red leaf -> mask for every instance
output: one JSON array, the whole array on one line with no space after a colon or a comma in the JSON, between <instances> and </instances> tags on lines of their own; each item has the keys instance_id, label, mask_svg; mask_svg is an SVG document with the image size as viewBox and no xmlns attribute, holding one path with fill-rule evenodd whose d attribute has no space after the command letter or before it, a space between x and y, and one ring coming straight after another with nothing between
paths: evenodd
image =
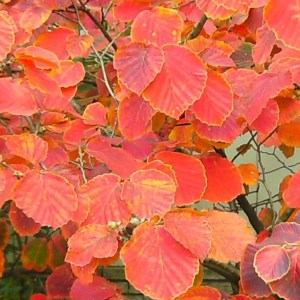
<instances>
[{"instance_id":1,"label":"red leaf","mask_svg":"<svg viewBox=\"0 0 300 300\"><path fill-rule=\"evenodd\" d=\"M73 264L77 266L84 266L89 263L90 263L93 257L98 258L104 258L112 256L115 254L118 248L117 234L115 231L111 231L107 226L103 225L96 224L92 224L80 228L73 236L69 238L68 243L69 248L66 257L65 261Z\"/></svg>"},{"instance_id":2,"label":"red leaf","mask_svg":"<svg viewBox=\"0 0 300 300\"><path fill-rule=\"evenodd\" d=\"M271 57L270 56L272 50L274 45L276 42L276 37L273 31L272 31L264 24L263 26L257 29L256 33L257 37L256 39L256 43L253 49L253 61L257 64L263 64L269 61Z\"/></svg>"},{"instance_id":3,"label":"red leaf","mask_svg":"<svg viewBox=\"0 0 300 300\"><path fill-rule=\"evenodd\" d=\"M61 63L61 67L59 71L59 72L54 70L50 75L55 79L59 86L60 87L66 88L74 86L80 82L81 81L82 81L85 75L85 70L83 65L80 61L75 63L72 61L66 60L68 61L62 61Z\"/></svg>"},{"instance_id":4,"label":"red leaf","mask_svg":"<svg viewBox=\"0 0 300 300\"><path fill-rule=\"evenodd\" d=\"M74 265L71 265L72 270L75 276L84 284L88 284L92 282L93 280L93 275L95 272L99 264L99 259L93 258L90 263L82 267Z\"/></svg>"},{"instance_id":5,"label":"red leaf","mask_svg":"<svg viewBox=\"0 0 300 300\"><path fill-rule=\"evenodd\" d=\"M196 132L198 133L200 137L204 138L210 141L218 142L231 143L241 134L243 129L246 125L241 125L238 121L239 113L237 109L234 109L229 117L223 122L222 126L211 126L203 123L199 120L192 118L192 123L194 127Z\"/></svg>"},{"instance_id":6,"label":"red leaf","mask_svg":"<svg viewBox=\"0 0 300 300\"><path fill-rule=\"evenodd\" d=\"M164 215L171 207L174 201L176 190L176 185L173 179L167 174L155 169L148 170L140 170L132 174L129 181L125 182L122 192L122 197L127 202L131 212L141 218L150 218L155 215Z\"/></svg>"},{"instance_id":7,"label":"red leaf","mask_svg":"<svg viewBox=\"0 0 300 300\"><path fill-rule=\"evenodd\" d=\"M264 18L266 22L268 27L274 31L277 38L279 39L287 45L295 48L300 49L300 37L295 29L295 28L299 28L300 24L299 13L299 4L297 0L290 0L284 11L282 11L282 2L279 0L272 0L267 3L264 9Z\"/></svg>"},{"instance_id":8,"label":"red leaf","mask_svg":"<svg viewBox=\"0 0 300 300\"><path fill-rule=\"evenodd\" d=\"M97 102L95 103L89 104L86 108L82 117L83 117L83 122L88 125L93 125L104 126L107 124L106 113L107 115L107 110L101 103Z\"/></svg>"},{"instance_id":9,"label":"red leaf","mask_svg":"<svg viewBox=\"0 0 300 300\"><path fill-rule=\"evenodd\" d=\"M42 162L46 159L48 149L48 145L46 141L34 134L23 133L19 135L11 135L6 137L6 145L9 151L13 154L21 157L25 159L35 165L36 165Z\"/></svg>"},{"instance_id":10,"label":"red leaf","mask_svg":"<svg viewBox=\"0 0 300 300\"><path fill-rule=\"evenodd\" d=\"M10 221L16 232L21 236L32 236L39 232L41 228L41 224L37 223L31 218L24 214L23 210L17 207L15 203L13 202L12 201L10 208L9 215Z\"/></svg>"},{"instance_id":11,"label":"red leaf","mask_svg":"<svg viewBox=\"0 0 300 300\"><path fill-rule=\"evenodd\" d=\"M151 8L151 4L152 0L141 0L137 1L135 0L119 0L114 7L114 15L117 20L126 21L132 20L133 19L142 11Z\"/></svg>"},{"instance_id":12,"label":"red leaf","mask_svg":"<svg viewBox=\"0 0 300 300\"><path fill-rule=\"evenodd\" d=\"M283 198L286 204L287 203L290 207L295 208L300 208L300 171L297 172L297 173L293 175L288 184L288 187L284 190L283 194Z\"/></svg>"},{"instance_id":13,"label":"red leaf","mask_svg":"<svg viewBox=\"0 0 300 300\"><path fill-rule=\"evenodd\" d=\"M107 140L105 140L99 137L100 138L95 138L89 141L86 151L89 155L96 157L99 161L103 162L114 172L124 178L128 177L134 172L143 166L142 162L133 158L125 149L121 148L112 147Z\"/></svg>"},{"instance_id":14,"label":"red leaf","mask_svg":"<svg viewBox=\"0 0 300 300\"><path fill-rule=\"evenodd\" d=\"M133 42L140 42L146 44L155 44L158 46L162 46L166 44L178 44L181 39L181 28L183 21L180 15L176 10L168 8L160 7L155 7L150 11L146 10L138 14L133 23L131 29L131 38Z\"/></svg>"},{"instance_id":15,"label":"red leaf","mask_svg":"<svg viewBox=\"0 0 300 300\"><path fill-rule=\"evenodd\" d=\"M74 34L74 30L68 28L60 27L59 28L55 28L51 31L47 31L40 34L36 39L34 43L34 46L40 47L48 50L52 52L57 55L57 57L61 60L65 60L69 58L69 55L66 49L66 40L69 36Z\"/></svg>"},{"instance_id":16,"label":"red leaf","mask_svg":"<svg viewBox=\"0 0 300 300\"><path fill-rule=\"evenodd\" d=\"M129 242L124 245L121 252L121 257L125 265L126 277L136 289L140 290L143 294L152 298L164 300L170 299L182 293L190 287L193 283L194 278L198 271L199 265L198 259L172 237L163 227L157 226L150 222L146 222L135 229L134 233ZM145 270L142 276L137 276L141 270Z\"/></svg>"},{"instance_id":17,"label":"red leaf","mask_svg":"<svg viewBox=\"0 0 300 300\"><path fill-rule=\"evenodd\" d=\"M211 227L212 234L212 242L210 251L208 255L209 258L212 258L218 261L226 263L230 261L238 262L242 260L241 259L247 244L255 242L255 237L253 232L245 219L235 213L231 213L218 211L209 211L206 215L210 229ZM231 230L224 231L224 228L227 228Z\"/></svg>"},{"instance_id":18,"label":"red leaf","mask_svg":"<svg viewBox=\"0 0 300 300\"><path fill-rule=\"evenodd\" d=\"M18 181L19 177L28 171L29 169L27 166L23 165L11 165L11 167L15 170L13 171L8 169L2 170L2 174L3 172L5 176L5 186L3 192L0 193L0 209L4 203L9 200L13 199L14 187Z\"/></svg>"},{"instance_id":19,"label":"red leaf","mask_svg":"<svg viewBox=\"0 0 300 300\"><path fill-rule=\"evenodd\" d=\"M86 220L84 221L84 225L93 224L101 224L105 225L111 222L122 222L122 224L127 224L130 218L131 214L126 202L122 200L120 195L121 189L121 184L120 186L121 178L114 174L104 174L95 177L82 186L80 188L79 194L86 200L84 201L89 201L89 211Z\"/></svg>"},{"instance_id":20,"label":"red leaf","mask_svg":"<svg viewBox=\"0 0 300 300\"><path fill-rule=\"evenodd\" d=\"M272 99L270 99L267 104L267 106L263 109L261 113L255 121L251 124L251 128L263 134L268 134L272 132L277 126L279 118L279 109L276 101Z\"/></svg>"},{"instance_id":21,"label":"red leaf","mask_svg":"<svg viewBox=\"0 0 300 300\"><path fill-rule=\"evenodd\" d=\"M200 10L204 12L207 17L213 19L218 19L223 20L227 19L236 13L236 10L226 8L222 5L218 6L216 2L215 1L207 0L196 0L196 3Z\"/></svg>"},{"instance_id":22,"label":"red leaf","mask_svg":"<svg viewBox=\"0 0 300 300\"><path fill-rule=\"evenodd\" d=\"M165 59L162 69L153 82L146 89L142 95L149 101L153 107L174 118L178 119L183 112L201 96L207 79L207 74L201 59L194 53L184 47L175 45L165 45L163 48ZM180 90L178 87L178 82L180 82Z\"/></svg>"},{"instance_id":23,"label":"red leaf","mask_svg":"<svg viewBox=\"0 0 300 300\"><path fill-rule=\"evenodd\" d=\"M52 270L64 264L64 261L67 250L67 244L66 240L61 236L63 235L55 235L50 241L49 240L47 245L48 251L48 258L47 263Z\"/></svg>"},{"instance_id":24,"label":"red leaf","mask_svg":"<svg viewBox=\"0 0 300 300\"><path fill-rule=\"evenodd\" d=\"M254 258L254 267L258 275L267 283L275 281L281 279L285 275L286 275L290 268L290 261L285 249L278 245L269 245L271 246L266 246L257 251Z\"/></svg>"},{"instance_id":25,"label":"red leaf","mask_svg":"<svg viewBox=\"0 0 300 300\"><path fill-rule=\"evenodd\" d=\"M239 11L243 13L247 13L249 8L253 1L254 0L247 0L243 1L235 0L211 0L218 6L223 6L228 9L233 9L231 10Z\"/></svg>"},{"instance_id":26,"label":"red leaf","mask_svg":"<svg viewBox=\"0 0 300 300\"><path fill-rule=\"evenodd\" d=\"M165 228L172 236L176 240L192 253L196 257L203 261L207 255L210 249L211 243L211 231L208 225L207 218L200 214L195 210L191 209L178 209L167 213L164 218L165 220ZM187 232L187 228L189 229Z\"/></svg>"},{"instance_id":27,"label":"red leaf","mask_svg":"<svg viewBox=\"0 0 300 300\"><path fill-rule=\"evenodd\" d=\"M290 263L290 267L288 273L279 280L270 283L272 291L276 293L280 297L290 300L298 300L300 293L299 279L300 269L300 249L298 244L293 246L287 246L285 249L289 257Z\"/></svg>"},{"instance_id":28,"label":"red leaf","mask_svg":"<svg viewBox=\"0 0 300 300\"><path fill-rule=\"evenodd\" d=\"M33 171L29 171L15 187L15 191L14 200L17 206L23 210L26 215L33 218L37 222L44 226L51 226L55 229L67 223L72 218L72 213L77 207L77 199L74 188L66 178L49 171L40 173Z\"/></svg>"},{"instance_id":29,"label":"red leaf","mask_svg":"<svg viewBox=\"0 0 300 300\"><path fill-rule=\"evenodd\" d=\"M211 155L211 156L200 158L204 166L206 171L207 183L207 187L203 196L203 198L215 203L220 202L228 202L232 200L239 195L243 193L243 183L241 175L237 167L231 162L227 159L215 155Z\"/></svg>"},{"instance_id":30,"label":"red leaf","mask_svg":"<svg viewBox=\"0 0 300 300\"><path fill-rule=\"evenodd\" d=\"M197 201L201 200L207 184L206 176L204 167L200 160L192 156L180 153L172 152L161 152L157 154L156 153L155 158L162 161L166 164L171 165L175 173L178 185L177 192L176 190L175 205L179 206L184 205L191 204Z\"/></svg>"},{"instance_id":31,"label":"red leaf","mask_svg":"<svg viewBox=\"0 0 300 300\"><path fill-rule=\"evenodd\" d=\"M46 283L46 287L47 295L54 298L69 298L71 288L76 278L72 272L71 268L69 264L65 264L55 269L52 274L48 276Z\"/></svg>"},{"instance_id":32,"label":"red leaf","mask_svg":"<svg viewBox=\"0 0 300 300\"><path fill-rule=\"evenodd\" d=\"M27 269L28 270L33 270L37 272L44 272L47 267L48 250L47 249L47 240L44 238L35 238L35 239L29 242L23 247L21 257L22 264L23 268Z\"/></svg>"},{"instance_id":33,"label":"red leaf","mask_svg":"<svg viewBox=\"0 0 300 300\"><path fill-rule=\"evenodd\" d=\"M119 48L115 56L114 62L114 66L117 70L120 79L125 86L139 95L144 91L155 78L162 68L164 59L163 52L159 47L152 45L146 46L142 44L136 43L132 43L123 47Z\"/></svg>"},{"instance_id":34,"label":"red leaf","mask_svg":"<svg viewBox=\"0 0 300 300\"><path fill-rule=\"evenodd\" d=\"M233 93L229 84L223 77L222 75L218 73L213 71L208 71L208 77L207 82L202 95L199 100L196 101L191 108L191 109L195 114L198 119L203 123L210 125L222 125L225 120L230 114L233 109Z\"/></svg>"},{"instance_id":35,"label":"red leaf","mask_svg":"<svg viewBox=\"0 0 300 300\"><path fill-rule=\"evenodd\" d=\"M272 293L269 287L258 275L255 270L254 265L254 259L256 252L262 247L257 244L251 244L246 247L241 263L241 283L242 289L244 293L259 297L268 296Z\"/></svg>"},{"instance_id":36,"label":"red leaf","mask_svg":"<svg viewBox=\"0 0 300 300\"><path fill-rule=\"evenodd\" d=\"M122 100L119 106L118 115L119 124L119 128L125 137L130 140L135 140L141 137L147 133L151 132L152 128L152 118L155 112L148 102L141 97L134 94L130 94L132 95Z\"/></svg>"},{"instance_id":37,"label":"red leaf","mask_svg":"<svg viewBox=\"0 0 300 300\"><path fill-rule=\"evenodd\" d=\"M93 299L106 300L113 299L126 300L122 296L120 291L120 287L116 284L108 281L104 278L99 276L94 276L92 282L87 284L82 283L79 279L76 280L71 288L70 297L71 300L80 300Z\"/></svg>"},{"instance_id":38,"label":"red leaf","mask_svg":"<svg viewBox=\"0 0 300 300\"><path fill-rule=\"evenodd\" d=\"M0 13L0 34L1 38L0 47L0 61L1 61L5 59L7 54L10 52L13 45L15 41L15 31L14 33L15 24L13 19L5 10L1 10Z\"/></svg>"},{"instance_id":39,"label":"red leaf","mask_svg":"<svg viewBox=\"0 0 300 300\"><path fill-rule=\"evenodd\" d=\"M178 300L197 300L195 299L202 300L221 300L221 293L216 289L212 287L206 286L196 286L189 289L189 290L182 295L175 299Z\"/></svg>"},{"instance_id":40,"label":"red leaf","mask_svg":"<svg viewBox=\"0 0 300 300\"><path fill-rule=\"evenodd\" d=\"M48 296L40 293L36 294L31 295L29 300L51 300Z\"/></svg>"},{"instance_id":41,"label":"red leaf","mask_svg":"<svg viewBox=\"0 0 300 300\"><path fill-rule=\"evenodd\" d=\"M0 113L4 113L6 112L14 115L18 115L29 116L37 112L37 105L33 96L28 89L21 85L19 81L8 78L0 78L0 89L1 93L0 106Z\"/></svg>"},{"instance_id":42,"label":"red leaf","mask_svg":"<svg viewBox=\"0 0 300 300\"><path fill-rule=\"evenodd\" d=\"M203 61L212 66L219 67L234 67L236 66L234 62L230 57L228 57L230 56L220 49L214 48L207 48L201 53L200 57L201 57Z\"/></svg>"},{"instance_id":43,"label":"red leaf","mask_svg":"<svg viewBox=\"0 0 300 300\"><path fill-rule=\"evenodd\" d=\"M269 67L270 72L276 73L280 73L282 70L286 70L287 69L291 72L293 76L294 82L300 83L300 51L295 49L289 48L285 48L277 54L273 56L272 64Z\"/></svg>"},{"instance_id":44,"label":"red leaf","mask_svg":"<svg viewBox=\"0 0 300 300\"><path fill-rule=\"evenodd\" d=\"M281 90L291 87L292 83L292 77L290 72L283 72L279 74L265 73L259 76L253 83L252 87L249 87L248 91L240 98L241 104L241 108L247 121L250 125L261 113L264 107L266 107L268 103L270 98L273 98L279 94Z\"/></svg>"}]
</instances>

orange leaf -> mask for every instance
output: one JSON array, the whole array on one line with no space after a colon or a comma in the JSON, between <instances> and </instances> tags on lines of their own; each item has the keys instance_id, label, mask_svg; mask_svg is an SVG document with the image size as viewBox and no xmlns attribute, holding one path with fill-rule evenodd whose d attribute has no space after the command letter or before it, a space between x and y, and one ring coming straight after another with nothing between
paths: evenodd
<instances>
[{"instance_id":1,"label":"orange leaf","mask_svg":"<svg viewBox=\"0 0 300 300\"><path fill-rule=\"evenodd\" d=\"M202 300L221 300L221 293L216 289L212 287L206 286L196 286L198 287L193 287L191 288L186 292L177 298L175 299L178 300L197 300L195 299Z\"/></svg>"},{"instance_id":2,"label":"orange leaf","mask_svg":"<svg viewBox=\"0 0 300 300\"><path fill-rule=\"evenodd\" d=\"M7 223L4 219L0 219L0 251L4 250L4 249L7 245L10 237L9 228Z\"/></svg>"},{"instance_id":3,"label":"orange leaf","mask_svg":"<svg viewBox=\"0 0 300 300\"><path fill-rule=\"evenodd\" d=\"M208 71L208 79L202 95L199 100L196 101L191 108L197 118L203 123L210 125L222 125L225 120L230 114L233 109L233 93L229 84L226 79L224 79L222 75L218 73L213 71Z\"/></svg>"},{"instance_id":4,"label":"orange leaf","mask_svg":"<svg viewBox=\"0 0 300 300\"><path fill-rule=\"evenodd\" d=\"M135 140L141 137L146 133L151 132L152 126L152 117L155 113L155 112L148 102L141 97L133 94L131 96L122 100L119 106L118 114L119 118L118 117L119 123L119 127L122 133L127 139L131 140Z\"/></svg>"},{"instance_id":5,"label":"orange leaf","mask_svg":"<svg viewBox=\"0 0 300 300\"><path fill-rule=\"evenodd\" d=\"M131 29L131 36L132 42L140 42L146 44L156 44L157 46L161 46L167 44L178 44L181 38L181 28L183 21L180 15L176 10L168 8L160 7L155 7L150 11L146 10L138 14L133 23Z\"/></svg>"},{"instance_id":6,"label":"orange leaf","mask_svg":"<svg viewBox=\"0 0 300 300\"><path fill-rule=\"evenodd\" d=\"M162 50L158 47L153 45L146 46L142 44L138 43L132 43L123 47L119 48L115 56L114 63L114 67L117 69L119 77L122 82L126 87L139 95L144 91L147 86L153 81L162 68L164 59Z\"/></svg>"},{"instance_id":7,"label":"orange leaf","mask_svg":"<svg viewBox=\"0 0 300 300\"><path fill-rule=\"evenodd\" d=\"M72 58L79 57L87 57L89 54L91 50L91 46L93 45L94 40L93 36L89 35L82 35L80 36L76 34L72 34L74 35L69 35L66 40L67 51Z\"/></svg>"},{"instance_id":8,"label":"orange leaf","mask_svg":"<svg viewBox=\"0 0 300 300\"><path fill-rule=\"evenodd\" d=\"M19 181L15 188L14 200L17 206L23 210L26 215L33 218L37 222L44 226L51 226L55 229L67 223L71 219L73 211L77 208L77 198L72 184L63 176L47 171L42 172L30 171Z\"/></svg>"},{"instance_id":9,"label":"orange leaf","mask_svg":"<svg viewBox=\"0 0 300 300\"><path fill-rule=\"evenodd\" d=\"M211 243L211 231L208 225L206 217L200 214L195 210L191 209L178 209L169 212L164 216L165 222L165 228L172 236L176 240L198 258L203 261L207 255L210 249ZM187 232L187 228L189 229Z\"/></svg>"},{"instance_id":10,"label":"orange leaf","mask_svg":"<svg viewBox=\"0 0 300 300\"><path fill-rule=\"evenodd\" d=\"M278 130L278 136L280 140L284 145L292 147L300 147L300 118L297 118L297 119L288 123L281 125Z\"/></svg>"},{"instance_id":11,"label":"orange leaf","mask_svg":"<svg viewBox=\"0 0 300 300\"><path fill-rule=\"evenodd\" d=\"M46 141L34 134L23 133L19 135L11 135L6 137L6 145L9 151L13 154L19 156L36 165L42 162L46 159L48 149L48 145Z\"/></svg>"},{"instance_id":12,"label":"orange leaf","mask_svg":"<svg viewBox=\"0 0 300 300\"><path fill-rule=\"evenodd\" d=\"M130 181L125 182L122 192L122 197L127 202L131 212L141 218L150 218L155 215L164 215L171 207L174 201L176 190L176 184L170 176L163 172L155 169L151 169L149 170L141 170L137 171L130 176Z\"/></svg>"},{"instance_id":13,"label":"orange leaf","mask_svg":"<svg viewBox=\"0 0 300 300\"><path fill-rule=\"evenodd\" d=\"M37 223L31 218L24 214L24 212L19 208L18 208L14 202L12 202L10 208L9 215L10 221L16 232L21 236L32 236L39 232L41 228L41 224Z\"/></svg>"},{"instance_id":14,"label":"orange leaf","mask_svg":"<svg viewBox=\"0 0 300 300\"><path fill-rule=\"evenodd\" d=\"M246 220L235 213L222 212L218 211L209 211L205 216L207 217L208 223L212 231L212 242L211 249L208 255L209 258L212 258L218 261L226 263L230 261L240 262L245 249L247 245L254 242L255 238L254 234L252 230L249 226Z\"/></svg>"},{"instance_id":15,"label":"orange leaf","mask_svg":"<svg viewBox=\"0 0 300 300\"><path fill-rule=\"evenodd\" d=\"M107 115L107 110L101 103L97 102L95 103L89 104L86 108L82 117L83 117L83 122L88 125L95 125L104 126L107 124L106 113Z\"/></svg>"},{"instance_id":16,"label":"orange leaf","mask_svg":"<svg viewBox=\"0 0 300 300\"><path fill-rule=\"evenodd\" d=\"M112 174L105 174L97 176L80 187L79 191L80 197L82 197L85 201L89 201L89 211L83 225L94 224L101 224L106 225L110 222L122 222L122 224L127 224L130 218L131 214L126 202L122 200L120 195L121 191L121 178L115 174L111 173Z\"/></svg>"},{"instance_id":17,"label":"orange leaf","mask_svg":"<svg viewBox=\"0 0 300 300\"><path fill-rule=\"evenodd\" d=\"M117 233L115 231L111 231L106 225L95 224L91 224L80 228L73 236L69 238L68 243L68 251L66 256L65 261L73 264L77 266L84 266L90 263L93 257L96 258L103 258L110 257L114 255L118 249Z\"/></svg>"},{"instance_id":18,"label":"orange leaf","mask_svg":"<svg viewBox=\"0 0 300 300\"><path fill-rule=\"evenodd\" d=\"M22 12L20 20L20 26L27 31L30 31L36 29L42 25L44 23L45 23L50 16L52 12L52 10L51 9L35 6L33 3L33 6L31 6L23 12Z\"/></svg>"},{"instance_id":19,"label":"orange leaf","mask_svg":"<svg viewBox=\"0 0 300 300\"><path fill-rule=\"evenodd\" d=\"M37 272L44 272L47 267L47 256L48 258L47 240L44 238L35 238L35 239L29 242L23 247L21 257L22 264L23 268L29 270L33 270Z\"/></svg>"},{"instance_id":20,"label":"orange leaf","mask_svg":"<svg viewBox=\"0 0 300 300\"><path fill-rule=\"evenodd\" d=\"M55 53L43 48L35 46L29 46L25 48L20 48L15 51L15 55L18 60L23 63L29 60L33 62L35 66L39 69L59 69L60 67L60 63L58 58Z\"/></svg>"},{"instance_id":21,"label":"orange leaf","mask_svg":"<svg viewBox=\"0 0 300 300\"><path fill-rule=\"evenodd\" d=\"M34 46L40 47L48 50L52 52L57 55L57 56L60 60L64 60L69 58L69 55L66 49L67 44L66 40L69 36L74 34L74 30L68 28L58 27L60 28L55 28L51 31L42 32L36 39L34 43Z\"/></svg>"},{"instance_id":22,"label":"orange leaf","mask_svg":"<svg viewBox=\"0 0 300 300\"><path fill-rule=\"evenodd\" d=\"M15 35L14 31L15 25L13 18L4 10L0 10L0 34L1 38L0 45L0 61L4 60L5 59L7 54L10 52L13 45L15 41Z\"/></svg>"},{"instance_id":23,"label":"orange leaf","mask_svg":"<svg viewBox=\"0 0 300 300\"><path fill-rule=\"evenodd\" d=\"M164 228L159 226L155 227L152 222L147 222L135 228L134 233L129 242L124 245L121 251L121 257L125 265L126 277L135 288L139 290L145 295L155 299L168 300L182 293L190 287L193 283L194 278L198 271L199 265L198 259L192 255L190 251L185 248L172 237ZM141 276L137 276L141 270L148 270Z\"/></svg>"},{"instance_id":24,"label":"orange leaf","mask_svg":"<svg viewBox=\"0 0 300 300\"><path fill-rule=\"evenodd\" d=\"M207 182L205 174L205 170L200 160L192 156L187 155L182 153L170 152L164 151L166 152L161 152L155 155L155 158L162 161L166 164L171 165L175 172L176 177L178 185L177 192L176 190L175 205L179 206L184 205L191 204L201 199L206 188Z\"/></svg>"},{"instance_id":25,"label":"orange leaf","mask_svg":"<svg viewBox=\"0 0 300 300\"><path fill-rule=\"evenodd\" d=\"M290 47L300 49L300 37L295 29L295 28L299 28L300 24L299 11L299 2L296 0L290 0L283 12L282 9L282 2L279 0L270 0L264 8L264 18L268 27L275 32L276 37L284 43Z\"/></svg>"},{"instance_id":26,"label":"orange leaf","mask_svg":"<svg viewBox=\"0 0 300 300\"><path fill-rule=\"evenodd\" d=\"M17 81L10 78L0 78L0 89L1 93L0 106L0 113L9 113L13 115L19 115L28 116L32 115L37 112L37 105L33 96L31 92Z\"/></svg>"},{"instance_id":27,"label":"orange leaf","mask_svg":"<svg viewBox=\"0 0 300 300\"><path fill-rule=\"evenodd\" d=\"M194 53L184 47L175 45L165 45L163 48L165 60L161 71L150 85L146 89L143 94L145 99L149 100L151 105L162 112L174 118L178 119L183 112L201 96L207 79L207 74L201 59ZM178 87L178 82L180 82L180 90Z\"/></svg>"},{"instance_id":28,"label":"orange leaf","mask_svg":"<svg viewBox=\"0 0 300 300\"><path fill-rule=\"evenodd\" d=\"M257 168L256 165L250 163L248 164L242 164L238 166L240 172L242 177L243 183L247 184L248 185L256 185L258 181L259 177L259 173Z\"/></svg>"},{"instance_id":29,"label":"orange leaf","mask_svg":"<svg viewBox=\"0 0 300 300\"><path fill-rule=\"evenodd\" d=\"M207 181L207 187L203 196L203 198L215 203L220 202L228 202L232 200L239 195L243 193L243 186L242 177L240 173L238 168L231 162L227 159L215 155L211 155L211 156L200 158L204 166L206 171Z\"/></svg>"}]
</instances>

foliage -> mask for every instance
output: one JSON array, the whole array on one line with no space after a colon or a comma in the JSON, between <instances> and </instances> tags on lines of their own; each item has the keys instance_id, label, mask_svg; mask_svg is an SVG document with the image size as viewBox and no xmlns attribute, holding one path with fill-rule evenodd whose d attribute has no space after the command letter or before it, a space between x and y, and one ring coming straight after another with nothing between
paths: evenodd
<instances>
[{"instance_id":1,"label":"foliage","mask_svg":"<svg viewBox=\"0 0 300 300\"><path fill-rule=\"evenodd\" d=\"M298 299L300 293L299 246L300 174L280 159L276 151L281 151L286 158L292 157L296 147L300 147L300 106L299 102L300 64L299 3L295 0L284 3L278 0L167 0L89 0L85 2L78 0L2 0L0 4L0 204L1 208L0 229L0 299L21 299L19 291L31 299L125 299L120 287L100 276L97 270L98 266L111 264L120 257L124 261L126 277L134 287L153 299L232 299ZM262 156L269 151L290 175L282 179L278 194L272 196ZM232 284L232 295L200 284L204 265L222 275ZM231 160L225 152L240 136L249 137L248 142L239 146ZM235 160L249 151L257 153L257 164L249 162L238 165ZM259 185L266 190L269 198L250 203L251 192L258 195ZM200 209L201 200L209 200L212 209ZM280 211L274 206L279 199Z\"/></svg>"}]
</instances>

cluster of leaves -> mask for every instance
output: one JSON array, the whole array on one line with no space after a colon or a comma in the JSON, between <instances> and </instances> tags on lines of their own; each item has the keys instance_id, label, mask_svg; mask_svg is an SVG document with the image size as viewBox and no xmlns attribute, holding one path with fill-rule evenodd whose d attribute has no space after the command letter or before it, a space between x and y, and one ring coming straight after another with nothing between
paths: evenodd
<instances>
[{"instance_id":1,"label":"cluster of leaves","mask_svg":"<svg viewBox=\"0 0 300 300\"><path fill-rule=\"evenodd\" d=\"M254 147L259 151L262 146L279 148L287 158L300 146L300 104L298 100L298 88L300 84L300 36L295 28L300 28L298 0L291 0L283 5L280 0L166 0L89 0L85 2L78 0L2 0L0 6L0 150L0 202L1 210L0 231L0 273L5 279L19 272L27 276L32 272L46 274L46 294L32 294L30 300L61 298L79 299L125 299L120 288L97 274L97 266L110 265L120 256L124 263L127 278L134 287L153 299L229 299L233 300L274 299L275 294L289 300L296 300L300 293L299 264L300 227L297 223L300 204L300 172L284 179L280 190L283 200L278 222L287 220L296 222L276 225L271 196L267 208L258 217L245 194L260 181L266 185L263 163L235 165L233 160ZM202 286L203 266L210 267L231 281L235 295L231 296L214 288ZM224 152L240 135L251 134L250 142L240 147L231 162ZM194 204L204 198L220 209L200 210ZM239 208L245 211L248 221L238 214Z\"/></svg>"}]
</instances>

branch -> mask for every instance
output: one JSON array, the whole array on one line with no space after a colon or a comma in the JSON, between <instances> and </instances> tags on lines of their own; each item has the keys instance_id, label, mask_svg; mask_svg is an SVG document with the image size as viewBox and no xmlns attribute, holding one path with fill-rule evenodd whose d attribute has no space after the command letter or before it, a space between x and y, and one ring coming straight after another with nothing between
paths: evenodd
<instances>
[{"instance_id":1,"label":"branch","mask_svg":"<svg viewBox=\"0 0 300 300\"><path fill-rule=\"evenodd\" d=\"M249 220L249 221L256 232L257 233L262 232L260 231L264 230L264 227L262 223L257 216L252 206L249 202L244 194L241 194L234 200L229 203L234 203L234 202L236 199L238 203L247 216ZM216 153L220 154L223 158L227 158L227 156L224 150L214 148Z\"/></svg>"},{"instance_id":2,"label":"branch","mask_svg":"<svg viewBox=\"0 0 300 300\"><path fill-rule=\"evenodd\" d=\"M90 10L83 6L79 9L86 13L89 17L94 23L101 31L106 39L110 42L114 50L117 51L118 48L116 44L113 40L111 36L108 33L105 28L95 17L90 11Z\"/></svg>"},{"instance_id":3,"label":"branch","mask_svg":"<svg viewBox=\"0 0 300 300\"><path fill-rule=\"evenodd\" d=\"M239 195L236 199L238 203L247 216L249 220L249 221L256 232L257 233L262 232L260 231L264 230L264 227L262 223L258 218L253 208L249 202L248 201L245 195L241 194L243 195Z\"/></svg>"},{"instance_id":4,"label":"branch","mask_svg":"<svg viewBox=\"0 0 300 300\"><path fill-rule=\"evenodd\" d=\"M208 19L206 15L204 14L196 26L187 38L187 40L190 40L196 38L200 33L207 20Z\"/></svg>"},{"instance_id":5,"label":"branch","mask_svg":"<svg viewBox=\"0 0 300 300\"><path fill-rule=\"evenodd\" d=\"M205 259L202 265L213 271L223 276L232 283L238 284L237 283L239 282L240 278L240 274L238 269L231 265L218 262L212 259Z\"/></svg>"}]
</instances>

